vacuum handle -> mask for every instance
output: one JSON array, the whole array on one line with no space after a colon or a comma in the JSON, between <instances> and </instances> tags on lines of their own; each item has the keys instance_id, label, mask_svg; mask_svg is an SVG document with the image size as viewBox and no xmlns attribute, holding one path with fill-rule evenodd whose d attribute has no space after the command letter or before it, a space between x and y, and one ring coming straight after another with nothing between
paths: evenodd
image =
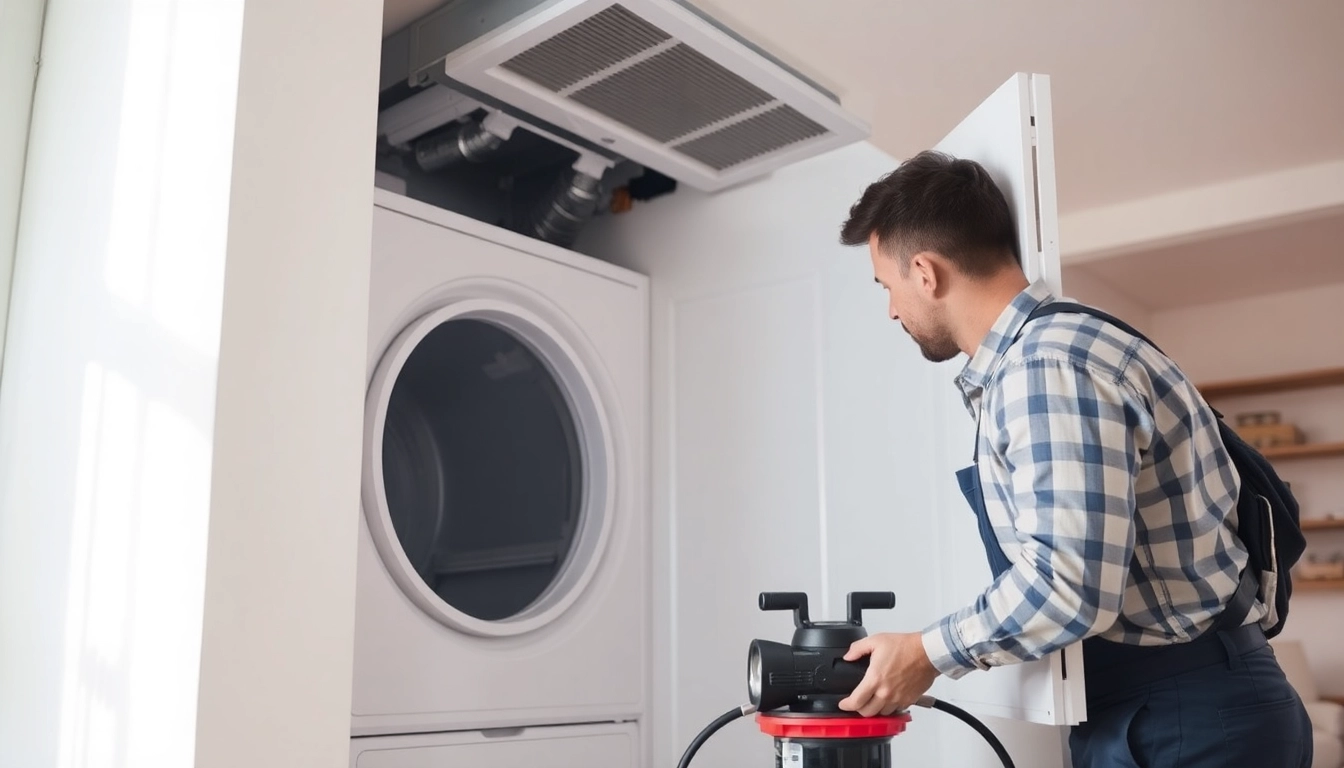
<instances>
[{"instance_id":1,"label":"vacuum handle","mask_svg":"<svg viewBox=\"0 0 1344 768\"><path fill-rule=\"evenodd\" d=\"M815 671L815 683L820 690L831 694L847 696L857 687L864 677L868 669L870 659L865 657L857 661L851 662L838 657L832 660L830 666L823 666Z\"/></svg>"},{"instance_id":2,"label":"vacuum handle","mask_svg":"<svg viewBox=\"0 0 1344 768\"><path fill-rule=\"evenodd\" d=\"M762 611L792 610L794 615L794 623L797 628L805 628L811 626L808 607L808 599L806 593L798 592L764 592L759 595L759 606Z\"/></svg>"},{"instance_id":3,"label":"vacuum handle","mask_svg":"<svg viewBox=\"0 0 1344 768\"><path fill-rule=\"evenodd\" d=\"M848 596L848 623L858 626L862 626L862 610L867 609L893 609L895 604L895 596L893 592L851 592Z\"/></svg>"}]
</instances>

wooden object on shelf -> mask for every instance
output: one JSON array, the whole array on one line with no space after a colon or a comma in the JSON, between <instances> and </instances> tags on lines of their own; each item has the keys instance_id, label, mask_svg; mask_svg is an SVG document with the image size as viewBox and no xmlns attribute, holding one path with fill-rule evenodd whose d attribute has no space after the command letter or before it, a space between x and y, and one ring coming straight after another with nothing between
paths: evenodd
<instances>
[{"instance_id":1,"label":"wooden object on shelf","mask_svg":"<svg viewBox=\"0 0 1344 768\"><path fill-rule=\"evenodd\" d=\"M1344 530L1344 518L1305 518L1300 518L1300 526L1304 531L1317 530L1326 530L1337 529Z\"/></svg>"},{"instance_id":2,"label":"wooden object on shelf","mask_svg":"<svg viewBox=\"0 0 1344 768\"><path fill-rule=\"evenodd\" d=\"M1234 429L1270 461L1321 457L1344 456L1344 442L1306 443L1303 436L1293 425L1280 425L1277 411L1250 412L1237 416ZM1279 375L1212 382L1197 387L1207 400L1333 386L1344 386L1344 367L1332 367ZM1285 428L1282 435L1259 435L1259 431L1272 431Z\"/></svg>"},{"instance_id":3,"label":"wooden object on shelf","mask_svg":"<svg viewBox=\"0 0 1344 768\"><path fill-rule=\"evenodd\" d=\"M1266 450L1300 446L1306 442L1306 436L1296 425L1281 423L1271 424L1253 424L1239 425L1234 428L1243 440L1262 452Z\"/></svg>"},{"instance_id":4,"label":"wooden object on shelf","mask_svg":"<svg viewBox=\"0 0 1344 768\"><path fill-rule=\"evenodd\" d=\"M1258 394L1328 386L1344 385L1344 367L1315 370L1289 374L1233 380L1212 383L1197 387L1207 399Z\"/></svg>"},{"instance_id":5,"label":"wooden object on shelf","mask_svg":"<svg viewBox=\"0 0 1344 768\"><path fill-rule=\"evenodd\" d=\"M1298 562L1292 571L1295 579L1300 579L1305 582L1319 580L1344 580L1344 555L1337 553L1323 561L1313 554L1309 554L1305 559Z\"/></svg>"},{"instance_id":6,"label":"wooden object on shelf","mask_svg":"<svg viewBox=\"0 0 1344 768\"><path fill-rule=\"evenodd\" d=\"M1344 442L1335 442L1331 443L1307 443L1296 445L1277 446L1259 449L1262 455L1267 459L1293 459L1344 455Z\"/></svg>"},{"instance_id":7,"label":"wooden object on shelf","mask_svg":"<svg viewBox=\"0 0 1344 768\"><path fill-rule=\"evenodd\" d=\"M1321 591L1344 590L1344 579L1303 579L1299 580L1295 578L1293 582L1294 591Z\"/></svg>"}]
</instances>

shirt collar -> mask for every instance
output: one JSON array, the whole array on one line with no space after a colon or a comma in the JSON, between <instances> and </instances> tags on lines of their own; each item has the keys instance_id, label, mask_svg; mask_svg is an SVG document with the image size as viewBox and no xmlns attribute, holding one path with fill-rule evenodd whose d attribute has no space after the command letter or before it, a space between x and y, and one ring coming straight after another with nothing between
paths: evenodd
<instances>
[{"instance_id":1,"label":"shirt collar","mask_svg":"<svg viewBox=\"0 0 1344 768\"><path fill-rule=\"evenodd\" d=\"M1055 298L1045 282L1039 280L1030 284L1005 307L975 352L955 380L968 403L983 389L997 365L999 359L1010 346L1032 310L1044 302Z\"/></svg>"}]
</instances>

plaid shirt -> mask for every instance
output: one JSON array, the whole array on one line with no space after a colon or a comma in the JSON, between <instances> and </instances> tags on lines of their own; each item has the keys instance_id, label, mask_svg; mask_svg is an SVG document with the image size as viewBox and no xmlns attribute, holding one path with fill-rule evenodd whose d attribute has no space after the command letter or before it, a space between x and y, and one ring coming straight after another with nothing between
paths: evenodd
<instances>
[{"instance_id":1,"label":"plaid shirt","mask_svg":"<svg viewBox=\"0 0 1344 768\"><path fill-rule=\"evenodd\" d=\"M1070 312L1035 319L1013 343L1032 308L1055 297L1039 282L1022 291L1003 312L956 380L972 418L979 417L978 466L988 516L999 544L1013 565L974 602L925 629L922 643L937 670L955 679L972 670L1032 660L1093 635L1128 644L1165 644L1191 640L1207 628L1236 588L1248 555L1235 535L1238 478L1218 435L1215 416L1179 368L1150 345L1095 317ZM1264 608L1257 604L1246 621L1259 620Z\"/></svg>"}]
</instances>

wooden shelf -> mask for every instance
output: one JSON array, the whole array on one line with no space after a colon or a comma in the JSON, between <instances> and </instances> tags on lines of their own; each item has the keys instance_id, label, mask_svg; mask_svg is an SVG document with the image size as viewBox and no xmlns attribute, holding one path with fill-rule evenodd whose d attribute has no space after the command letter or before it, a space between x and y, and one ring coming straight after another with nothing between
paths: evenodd
<instances>
[{"instance_id":1,"label":"wooden shelf","mask_svg":"<svg viewBox=\"0 0 1344 768\"><path fill-rule=\"evenodd\" d=\"M1308 443L1297 445L1292 445L1268 447L1260 450L1261 454L1267 459L1276 460L1337 456L1344 455L1344 442L1333 442L1329 443Z\"/></svg>"},{"instance_id":2,"label":"wooden shelf","mask_svg":"<svg viewBox=\"0 0 1344 768\"><path fill-rule=\"evenodd\" d=\"M1339 529L1344 530L1344 519L1318 518L1300 518L1300 526L1304 531L1317 530L1326 530Z\"/></svg>"},{"instance_id":3,"label":"wooden shelf","mask_svg":"<svg viewBox=\"0 0 1344 768\"><path fill-rule=\"evenodd\" d=\"M1320 694L1318 700L1332 702L1344 706L1344 695L1330 695Z\"/></svg>"},{"instance_id":4,"label":"wooden shelf","mask_svg":"<svg viewBox=\"0 0 1344 768\"><path fill-rule=\"evenodd\" d=\"M1297 579L1293 579L1293 591L1335 591L1344 590L1344 579L1321 579L1317 580Z\"/></svg>"},{"instance_id":5,"label":"wooden shelf","mask_svg":"<svg viewBox=\"0 0 1344 768\"><path fill-rule=\"evenodd\" d=\"M1210 383L1197 387L1207 399L1268 393L1328 386L1344 385L1344 367L1301 372L1297 373Z\"/></svg>"}]
</instances>

